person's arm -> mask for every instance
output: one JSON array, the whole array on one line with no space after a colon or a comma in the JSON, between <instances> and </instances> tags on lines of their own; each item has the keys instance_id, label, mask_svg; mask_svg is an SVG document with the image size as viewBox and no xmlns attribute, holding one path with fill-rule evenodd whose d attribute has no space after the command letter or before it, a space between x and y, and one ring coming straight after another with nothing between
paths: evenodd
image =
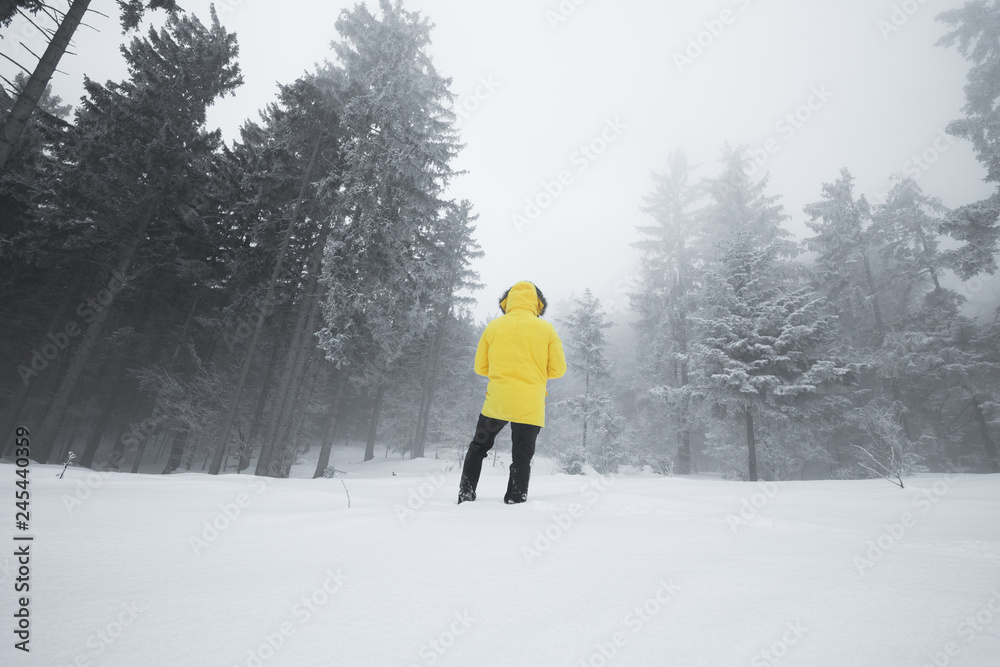
<instances>
[{"instance_id":1,"label":"person's arm","mask_svg":"<svg viewBox=\"0 0 1000 667\"><path fill-rule=\"evenodd\" d=\"M566 373L567 367L563 347L560 339L553 326L549 339L548 352L547 376L550 380L562 377Z\"/></svg>"},{"instance_id":2,"label":"person's arm","mask_svg":"<svg viewBox=\"0 0 1000 667\"><path fill-rule=\"evenodd\" d=\"M488 346L487 337L487 333L485 329L479 340L475 357L474 370L479 375L488 377L489 373Z\"/></svg>"}]
</instances>

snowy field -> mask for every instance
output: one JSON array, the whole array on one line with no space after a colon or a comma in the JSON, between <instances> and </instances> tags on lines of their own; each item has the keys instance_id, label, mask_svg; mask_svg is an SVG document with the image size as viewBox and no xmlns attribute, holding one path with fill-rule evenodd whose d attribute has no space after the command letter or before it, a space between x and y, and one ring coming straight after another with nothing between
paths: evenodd
<instances>
[{"instance_id":1,"label":"snowy field","mask_svg":"<svg viewBox=\"0 0 1000 667\"><path fill-rule=\"evenodd\" d=\"M0 560L5 628L0 665L166 667L495 665L502 666L885 666L1000 665L1000 475L917 477L902 490L885 481L755 484L637 474L615 477L553 475L551 461L537 458L526 505L503 506L506 470L486 464L477 502L457 506L458 463L438 460L360 462L360 449L336 450L337 479L310 480L311 463L303 460L287 481L240 476L99 474L84 470L37 466L31 472L30 655L15 650L16 596L14 466L0 465L4 549Z\"/></svg>"}]
</instances>

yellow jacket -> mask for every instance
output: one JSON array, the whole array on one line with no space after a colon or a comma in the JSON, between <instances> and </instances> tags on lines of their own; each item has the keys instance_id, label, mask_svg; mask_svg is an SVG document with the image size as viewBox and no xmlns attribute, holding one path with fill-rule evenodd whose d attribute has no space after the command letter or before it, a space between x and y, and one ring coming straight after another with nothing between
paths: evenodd
<instances>
[{"instance_id":1,"label":"yellow jacket","mask_svg":"<svg viewBox=\"0 0 1000 667\"><path fill-rule=\"evenodd\" d=\"M482 414L495 419L544 427L546 387L547 380L562 377L566 371L566 363L561 341L552 324L538 317L545 306L538 296L534 285L523 280L512 287L500 305L505 314L491 321L480 338L475 359L475 373L489 378Z\"/></svg>"}]
</instances>

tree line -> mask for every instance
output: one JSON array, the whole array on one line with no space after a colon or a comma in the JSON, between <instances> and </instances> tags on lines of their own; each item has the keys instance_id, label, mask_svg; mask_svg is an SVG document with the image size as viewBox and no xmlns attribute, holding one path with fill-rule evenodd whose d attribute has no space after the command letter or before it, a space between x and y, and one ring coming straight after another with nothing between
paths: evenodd
<instances>
[{"instance_id":1,"label":"tree line","mask_svg":"<svg viewBox=\"0 0 1000 667\"><path fill-rule=\"evenodd\" d=\"M607 314L588 291L562 323L576 362L570 364L570 386L558 389L553 417L567 469L579 470L585 462L604 472L628 462L663 471L722 470L727 476L749 479L886 477L902 485L902 476L916 471L953 469L1000 472L997 441L1000 426L1000 319L974 320L961 312L966 297L946 285L995 273L1000 231L1000 190L987 199L949 210L911 178L897 177L883 201L872 203L857 193L850 170L843 169L804 210L811 236L795 243L782 225L788 218L778 195L769 193L767 177L755 181L752 158L745 147L725 146L717 175L699 178L681 151L671 155L666 172L653 174L653 189L643 208L652 222L641 228L639 281L631 300L633 356L612 369L605 359ZM949 28L938 45L955 46L970 63L964 117L949 124L948 134L971 141L989 183L1000 184L996 83L1000 80L1000 6L976 0L939 16Z\"/></svg>"},{"instance_id":2,"label":"tree line","mask_svg":"<svg viewBox=\"0 0 1000 667\"><path fill-rule=\"evenodd\" d=\"M206 125L206 109L241 85L236 35L226 31L213 10L208 24L168 2L121 2L123 29L134 29L146 9L165 9L166 21L122 47L129 74L122 82L84 80L86 94L73 114L43 88L0 173L0 346L6 349L0 398L0 428L6 453L16 426L30 426L36 462L61 463L72 450L79 465L127 470L242 472L281 477L313 443L322 443L315 474L328 475L331 443L365 439L367 460L376 456L376 445L420 457L451 428L448 415L467 407L472 379L454 376L455 357L473 356L477 330L467 308L478 278L470 263L482 254L473 237L475 217L470 203L445 198L459 146L449 86L427 54L431 26L425 18L389 0L380 0L378 15L359 5L340 14L333 60L280 87L276 100L243 125L231 146ZM20 75L0 101L8 130L32 82ZM44 4L0 4L0 21L8 22L14 10L33 11Z\"/></svg>"}]
</instances>

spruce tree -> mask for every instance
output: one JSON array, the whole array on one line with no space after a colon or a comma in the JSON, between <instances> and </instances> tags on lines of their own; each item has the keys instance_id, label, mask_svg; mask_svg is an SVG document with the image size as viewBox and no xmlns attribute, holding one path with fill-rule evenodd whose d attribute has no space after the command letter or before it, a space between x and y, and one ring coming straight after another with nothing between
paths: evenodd
<instances>
[{"instance_id":1,"label":"spruce tree","mask_svg":"<svg viewBox=\"0 0 1000 667\"><path fill-rule=\"evenodd\" d=\"M823 298L797 280L798 270L786 260L797 252L781 225L786 217L777 197L765 194L767 179L755 183L750 180L745 148L725 148L723 154L723 173L709 183L712 201L706 212L706 225L715 241L713 255L708 258L700 309L694 321L698 324L693 391L707 424L721 418L730 424L738 421L746 442L746 468L750 481L758 480L758 443L760 431L775 433L789 424L802 423L820 410L825 387L848 375L848 371L826 355L835 320ZM718 438L718 429L709 429L710 438Z\"/></svg>"},{"instance_id":2,"label":"spruce tree","mask_svg":"<svg viewBox=\"0 0 1000 667\"><path fill-rule=\"evenodd\" d=\"M615 410L602 384L610 375L610 369L604 355L606 343L604 331L613 325L607 319L599 300L594 297L590 290L586 288L582 299L575 299L576 306L570 314L561 321L564 330L563 337L569 372L580 392L560 403L581 421L581 432L580 447L584 452L588 452L588 429L597 424L604 424Z\"/></svg>"},{"instance_id":3,"label":"spruce tree","mask_svg":"<svg viewBox=\"0 0 1000 667\"><path fill-rule=\"evenodd\" d=\"M996 46L1000 40L1000 3L983 0L971 0L961 7L943 12L936 18L950 27L949 31L936 43L941 46L957 48L960 54L972 63L965 88L964 118L951 122L946 129L949 134L969 140L978 159L986 170L986 182L1000 185L1000 114L996 111L1000 92L1000 51ZM997 271L996 256L1000 248L1000 192L1000 188L990 198L956 209L943 224L944 232L965 243L948 254L952 267L961 278L968 279L981 273L993 274Z\"/></svg>"},{"instance_id":4,"label":"spruce tree","mask_svg":"<svg viewBox=\"0 0 1000 667\"><path fill-rule=\"evenodd\" d=\"M76 250L89 249L85 265L109 267L104 271L84 270L102 290L100 307L95 307L40 427L39 461L46 461L82 373L100 340L117 295L127 286L133 264L145 261L141 252L154 219L162 222L151 236L154 246L172 245L182 219L181 210L205 181L205 164L221 141L220 133L204 129L206 109L216 99L242 83L235 60L237 50L235 36L225 32L214 13L211 28L192 16L172 15L161 30L151 29L146 39L136 39L122 50L131 75L129 81L101 85L86 79L87 96L76 115L76 122L54 152L67 168L49 196L54 215L51 224L62 232L59 242ZM39 234L44 230L27 230L26 234Z\"/></svg>"},{"instance_id":5,"label":"spruce tree","mask_svg":"<svg viewBox=\"0 0 1000 667\"><path fill-rule=\"evenodd\" d=\"M652 403L643 416L654 423L653 432L676 433L677 467L682 474L690 473L691 453L691 429L689 403L689 348L692 331L690 316L696 309L701 270L708 246L702 233L697 206L703 195L702 189L692 182L691 168L682 152L670 155L668 172L654 175L655 191L646 199L643 211L652 217L655 224L637 228L646 237L633 245L642 251L639 290L630 296L631 305L639 320L634 324L638 337L638 367L641 394L649 397L642 403ZM674 415L661 415L657 407L664 404Z\"/></svg>"},{"instance_id":6,"label":"spruce tree","mask_svg":"<svg viewBox=\"0 0 1000 667\"><path fill-rule=\"evenodd\" d=\"M401 2L380 1L381 17L376 17L361 5L342 13L336 25L342 39L333 45L345 77L349 97L342 119L345 170L340 205L346 224L327 241L322 280L327 294L322 306L326 325L319 336L329 359L341 364L351 347L362 350L363 367L359 373L372 390L373 408L365 459L373 458L378 419L388 375L409 341L422 333L430 323L425 302L428 282L432 280L432 267L422 254L446 204L440 197L453 173L449 163L457 151L447 80L437 74L426 48L430 42L430 24L418 14L403 10Z\"/></svg>"}]
</instances>

